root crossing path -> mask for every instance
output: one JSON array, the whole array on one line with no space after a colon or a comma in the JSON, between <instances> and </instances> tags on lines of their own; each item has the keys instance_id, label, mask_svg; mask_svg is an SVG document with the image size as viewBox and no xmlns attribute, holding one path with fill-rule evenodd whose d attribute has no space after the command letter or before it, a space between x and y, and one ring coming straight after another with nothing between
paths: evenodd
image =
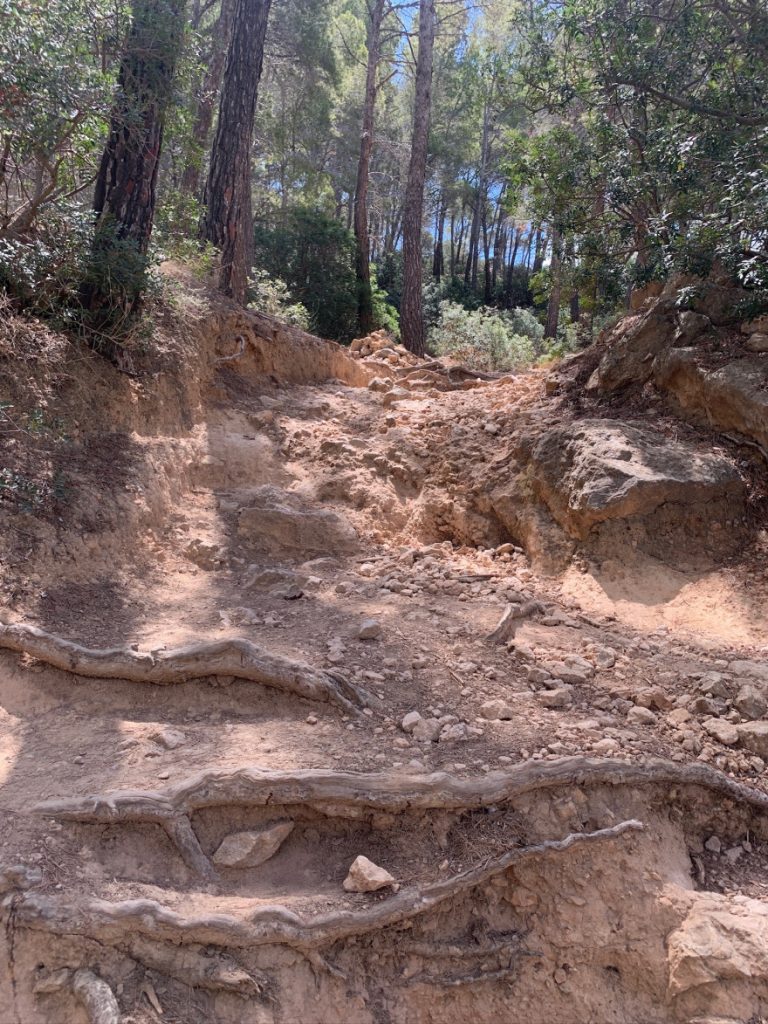
<instances>
[{"instance_id":1,"label":"root crossing path","mask_svg":"<svg viewBox=\"0 0 768 1024\"><path fill-rule=\"evenodd\" d=\"M313 382L297 334L291 373L267 370L254 342L228 346L223 334L196 409L138 434L115 396L115 417L125 423L98 479L99 515L80 505L67 522L40 525L36 543L12 562L15 589L0 625L0 1022L12 1024L457 1024L524 1019L532 1024L720 1024L768 1020L768 691L767 634L753 603L760 588L737 561L670 566L638 545L568 539L570 563L554 573L543 557L553 524L520 479L537 435L567 415L539 372L512 378L403 367L383 386L376 367L334 351L324 357L338 379Z\"/></svg>"}]
</instances>

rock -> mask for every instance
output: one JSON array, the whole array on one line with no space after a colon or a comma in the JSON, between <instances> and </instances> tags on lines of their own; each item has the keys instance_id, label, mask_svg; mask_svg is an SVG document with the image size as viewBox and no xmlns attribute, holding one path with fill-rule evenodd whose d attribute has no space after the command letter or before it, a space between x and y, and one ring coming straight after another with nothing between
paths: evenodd
<instances>
[{"instance_id":1,"label":"rock","mask_svg":"<svg viewBox=\"0 0 768 1024\"><path fill-rule=\"evenodd\" d=\"M699 688L703 695L725 699L730 698L730 692L727 684L726 677L721 673L712 671L704 673L699 682Z\"/></svg>"},{"instance_id":2,"label":"rock","mask_svg":"<svg viewBox=\"0 0 768 1024\"><path fill-rule=\"evenodd\" d=\"M406 714L401 721L401 728L407 733L412 733L416 725L423 720L422 715L418 712L414 710Z\"/></svg>"},{"instance_id":3,"label":"rock","mask_svg":"<svg viewBox=\"0 0 768 1024\"><path fill-rule=\"evenodd\" d=\"M594 661L597 668L603 670L607 670L613 668L616 662L616 652L611 648L597 648L594 652Z\"/></svg>"},{"instance_id":4,"label":"rock","mask_svg":"<svg viewBox=\"0 0 768 1024\"><path fill-rule=\"evenodd\" d=\"M22 864L13 864L9 865L0 865L0 895L16 890L25 890L41 883L43 876L40 868L32 867Z\"/></svg>"},{"instance_id":5,"label":"rock","mask_svg":"<svg viewBox=\"0 0 768 1024\"><path fill-rule=\"evenodd\" d=\"M405 388L399 386L395 386L383 394L382 399L382 403L385 408L392 406L396 402L411 398L411 393Z\"/></svg>"},{"instance_id":6,"label":"rock","mask_svg":"<svg viewBox=\"0 0 768 1024\"><path fill-rule=\"evenodd\" d=\"M715 718L707 720L703 724L704 728L708 734L724 745L729 746L733 746L737 744L739 739L739 733L737 727L723 719Z\"/></svg>"},{"instance_id":7,"label":"rock","mask_svg":"<svg viewBox=\"0 0 768 1024\"><path fill-rule=\"evenodd\" d=\"M343 883L344 890L349 892L364 893L377 891L395 883L394 877L384 869L378 866L364 856L360 855L353 862Z\"/></svg>"},{"instance_id":8,"label":"rock","mask_svg":"<svg viewBox=\"0 0 768 1024\"><path fill-rule=\"evenodd\" d=\"M328 509L307 509L298 496L271 486L262 486L253 493L250 505L241 509L238 518L238 534L253 548L270 552L281 551L299 553L303 556L314 555L347 554L356 550L358 543L357 534L349 523Z\"/></svg>"},{"instance_id":9,"label":"rock","mask_svg":"<svg viewBox=\"0 0 768 1024\"><path fill-rule=\"evenodd\" d=\"M186 741L186 735L181 731L176 729L164 727L156 730L149 734L149 739L168 750L176 749Z\"/></svg>"},{"instance_id":10,"label":"rock","mask_svg":"<svg viewBox=\"0 0 768 1024\"><path fill-rule=\"evenodd\" d=\"M666 717L668 722L673 725L677 726L689 721L692 717L691 712L682 706L669 712Z\"/></svg>"},{"instance_id":11,"label":"rock","mask_svg":"<svg viewBox=\"0 0 768 1024\"><path fill-rule=\"evenodd\" d=\"M704 844L705 849L713 853L718 854L721 852L722 846L720 839L714 835L709 837Z\"/></svg>"},{"instance_id":12,"label":"rock","mask_svg":"<svg viewBox=\"0 0 768 1024\"><path fill-rule=\"evenodd\" d=\"M212 571L220 567L226 558L226 550L219 545L209 543L198 538L191 540L184 550L185 557L200 568L206 571Z\"/></svg>"},{"instance_id":13,"label":"rock","mask_svg":"<svg viewBox=\"0 0 768 1024\"><path fill-rule=\"evenodd\" d=\"M539 702L543 707L550 709L560 709L569 707L572 703L572 695L570 689L563 687L559 687L555 689L542 691L536 695Z\"/></svg>"},{"instance_id":14,"label":"rock","mask_svg":"<svg viewBox=\"0 0 768 1024\"><path fill-rule=\"evenodd\" d=\"M768 760L768 721L762 720L736 726L738 732L740 745L760 757Z\"/></svg>"},{"instance_id":15,"label":"rock","mask_svg":"<svg viewBox=\"0 0 768 1024\"><path fill-rule=\"evenodd\" d=\"M734 660L728 664L728 670L733 673L740 676L744 675L755 678L763 682L768 683L768 663L758 662L747 660Z\"/></svg>"},{"instance_id":16,"label":"rock","mask_svg":"<svg viewBox=\"0 0 768 1024\"><path fill-rule=\"evenodd\" d=\"M702 696L698 696L692 700L689 706L694 713L712 716L717 716L719 710L715 701L708 697Z\"/></svg>"},{"instance_id":17,"label":"rock","mask_svg":"<svg viewBox=\"0 0 768 1024\"><path fill-rule=\"evenodd\" d=\"M213 861L217 866L242 868L255 867L265 862L273 856L293 830L295 824L291 821L274 823L259 831L248 831L231 834L225 837L213 856Z\"/></svg>"},{"instance_id":18,"label":"rock","mask_svg":"<svg viewBox=\"0 0 768 1024\"><path fill-rule=\"evenodd\" d=\"M698 893L688 898L690 903L687 914L679 926L666 939L669 970L669 992L672 999L688 991L703 1006L710 1006L712 992L735 991L739 982L746 983L747 991L754 991L756 986L763 987L768 979L768 911L761 901L744 897L735 905L726 897L710 893ZM738 1014L738 1019L746 1019L746 1014Z\"/></svg>"},{"instance_id":19,"label":"rock","mask_svg":"<svg viewBox=\"0 0 768 1024\"><path fill-rule=\"evenodd\" d=\"M465 742L471 740L473 733L477 735L477 730L470 730L470 727L464 722L456 722L458 723L445 725L442 729L439 736L439 743L458 742Z\"/></svg>"},{"instance_id":20,"label":"rock","mask_svg":"<svg viewBox=\"0 0 768 1024\"><path fill-rule=\"evenodd\" d=\"M675 441L648 427L637 427L615 420L585 419L547 431L535 444L531 456L532 483L554 518L570 536L584 540L595 526L608 520L649 515L662 506L673 504L687 507L706 504L714 499L727 499L736 506L743 495L743 484L737 471L730 461L703 447Z\"/></svg>"},{"instance_id":21,"label":"rock","mask_svg":"<svg viewBox=\"0 0 768 1024\"><path fill-rule=\"evenodd\" d=\"M376 639L382 634L382 625L378 620L372 619L365 619L356 630L356 638L364 640Z\"/></svg>"},{"instance_id":22,"label":"rock","mask_svg":"<svg viewBox=\"0 0 768 1024\"><path fill-rule=\"evenodd\" d=\"M501 720L505 721L513 719L515 716L514 709L507 703L500 699L494 699L488 701L481 705L480 714L482 718L492 721L496 721Z\"/></svg>"},{"instance_id":23,"label":"rock","mask_svg":"<svg viewBox=\"0 0 768 1024\"><path fill-rule=\"evenodd\" d=\"M670 349L654 366L654 380L660 388L673 394L682 407L705 416L711 425L721 430L736 431L768 448L768 363L758 356L739 359L711 368L703 362L697 349Z\"/></svg>"},{"instance_id":24,"label":"rock","mask_svg":"<svg viewBox=\"0 0 768 1024\"><path fill-rule=\"evenodd\" d=\"M645 724L653 725L656 721L656 714L648 708L638 706L634 706L628 711L627 718L628 723L636 725Z\"/></svg>"},{"instance_id":25,"label":"rock","mask_svg":"<svg viewBox=\"0 0 768 1024\"><path fill-rule=\"evenodd\" d=\"M745 343L745 347L748 351L756 353L768 353L768 333L759 333L755 332L749 337Z\"/></svg>"},{"instance_id":26,"label":"rock","mask_svg":"<svg viewBox=\"0 0 768 1024\"><path fill-rule=\"evenodd\" d=\"M412 731L413 738L420 742L437 742L443 726L439 720L435 718L429 718L425 719L421 718L415 725Z\"/></svg>"},{"instance_id":27,"label":"rock","mask_svg":"<svg viewBox=\"0 0 768 1024\"><path fill-rule=\"evenodd\" d=\"M678 315L678 325L674 337L674 345L679 346L685 346L689 344L712 328L712 323L708 316L687 309Z\"/></svg>"},{"instance_id":28,"label":"rock","mask_svg":"<svg viewBox=\"0 0 768 1024\"><path fill-rule=\"evenodd\" d=\"M654 357L671 345L675 334L676 310L672 299L656 301L650 309L637 315L623 318L612 331L608 346L588 384L588 388L609 392L629 384L642 384L651 378Z\"/></svg>"},{"instance_id":29,"label":"rock","mask_svg":"<svg viewBox=\"0 0 768 1024\"><path fill-rule=\"evenodd\" d=\"M750 683L746 683L741 686L733 702L735 707L743 717L753 720L761 719L768 710L768 702L765 691Z\"/></svg>"},{"instance_id":30,"label":"rock","mask_svg":"<svg viewBox=\"0 0 768 1024\"><path fill-rule=\"evenodd\" d=\"M244 583L244 588L262 590L273 592L280 588L289 588L294 587L300 590L308 585L309 580L306 575L296 573L290 570L279 568L272 568L259 570L257 566L250 567Z\"/></svg>"},{"instance_id":31,"label":"rock","mask_svg":"<svg viewBox=\"0 0 768 1024\"><path fill-rule=\"evenodd\" d=\"M752 320L744 322L740 326L740 330L742 334L749 335L756 333L768 334L768 313Z\"/></svg>"}]
</instances>

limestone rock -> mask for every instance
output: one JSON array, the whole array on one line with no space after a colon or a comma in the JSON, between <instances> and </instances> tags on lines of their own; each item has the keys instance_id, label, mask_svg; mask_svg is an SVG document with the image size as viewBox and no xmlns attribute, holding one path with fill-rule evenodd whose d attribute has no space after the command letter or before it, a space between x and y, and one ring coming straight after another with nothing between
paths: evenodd
<instances>
[{"instance_id":1,"label":"limestone rock","mask_svg":"<svg viewBox=\"0 0 768 1024\"><path fill-rule=\"evenodd\" d=\"M653 359L665 348L671 345L675 334L675 307L672 299L660 300L652 305L650 309L635 316L625 318L613 329L608 347L587 387L609 392L629 384L641 384L651 378Z\"/></svg>"},{"instance_id":2,"label":"limestone rock","mask_svg":"<svg viewBox=\"0 0 768 1024\"><path fill-rule=\"evenodd\" d=\"M364 893L377 891L396 882L394 877L384 869L375 864L363 855L359 855L352 864L343 883L344 890L349 892Z\"/></svg>"},{"instance_id":3,"label":"limestone rock","mask_svg":"<svg viewBox=\"0 0 768 1024\"><path fill-rule=\"evenodd\" d=\"M628 711L627 718L628 723L636 725L641 724L646 724L653 725L656 721L656 714L648 708L638 706L634 706Z\"/></svg>"},{"instance_id":4,"label":"limestone rock","mask_svg":"<svg viewBox=\"0 0 768 1024\"><path fill-rule=\"evenodd\" d=\"M270 486L259 487L252 497L250 505L241 509L238 518L238 534L254 548L271 552L277 551L294 552L305 555L341 554L353 552L358 544L357 535L350 524L334 513L326 509L307 509L295 495Z\"/></svg>"},{"instance_id":5,"label":"limestone rock","mask_svg":"<svg viewBox=\"0 0 768 1024\"><path fill-rule=\"evenodd\" d=\"M293 830L295 824L291 821L276 823L258 831L247 831L231 834L225 837L212 857L213 861L217 866L243 868L259 866L274 855Z\"/></svg>"},{"instance_id":6,"label":"limestone rock","mask_svg":"<svg viewBox=\"0 0 768 1024\"><path fill-rule=\"evenodd\" d=\"M760 333L756 332L749 337L745 343L745 348L749 351L756 353L764 353L768 352L768 333Z\"/></svg>"},{"instance_id":7,"label":"limestone rock","mask_svg":"<svg viewBox=\"0 0 768 1024\"><path fill-rule=\"evenodd\" d=\"M751 683L745 683L740 688L734 700L734 705L742 716L751 720L756 720L762 718L768 710L768 698L764 690Z\"/></svg>"},{"instance_id":8,"label":"limestone rock","mask_svg":"<svg viewBox=\"0 0 768 1024\"><path fill-rule=\"evenodd\" d=\"M607 520L648 515L661 506L672 503L689 506L724 497L737 502L744 490L740 476L730 461L704 448L671 439L650 428L635 426L618 421L586 419L552 429L543 435L534 446L531 458L534 486L559 524L573 537L584 539L595 525Z\"/></svg>"},{"instance_id":9,"label":"limestone rock","mask_svg":"<svg viewBox=\"0 0 768 1024\"><path fill-rule=\"evenodd\" d=\"M482 718L493 721L496 720L510 720L514 718L514 709L506 702L500 699L495 699L485 702L480 709L480 714Z\"/></svg>"},{"instance_id":10,"label":"limestone rock","mask_svg":"<svg viewBox=\"0 0 768 1024\"><path fill-rule=\"evenodd\" d=\"M732 746L736 745L739 739L739 732L737 727L731 723L719 718L713 718L703 723L704 727L707 733L725 746Z\"/></svg>"},{"instance_id":11,"label":"limestone rock","mask_svg":"<svg viewBox=\"0 0 768 1024\"><path fill-rule=\"evenodd\" d=\"M437 742L441 732L443 725L438 719L432 717L426 719L422 718L416 723L412 730L412 735L417 741L424 742Z\"/></svg>"},{"instance_id":12,"label":"limestone rock","mask_svg":"<svg viewBox=\"0 0 768 1024\"><path fill-rule=\"evenodd\" d=\"M179 747L186 741L186 737L185 733L179 730L167 727L163 727L155 730L149 734L149 739L168 750L173 750Z\"/></svg>"},{"instance_id":13,"label":"limestone rock","mask_svg":"<svg viewBox=\"0 0 768 1024\"><path fill-rule=\"evenodd\" d=\"M733 360L715 368L710 368L702 362L698 350L691 348L670 349L654 363L654 379L659 387L673 394L682 407L707 417L709 423L722 430L736 431L768 448L768 363L758 356Z\"/></svg>"},{"instance_id":14,"label":"limestone rock","mask_svg":"<svg viewBox=\"0 0 768 1024\"><path fill-rule=\"evenodd\" d=\"M570 689L566 687L559 687L555 689L543 691L537 694L537 698L540 704L546 708L553 709L560 709L568 707L572 704L572 695Z\"/></svg>"},{"instance_id":15,"label":"limestone rock","mask_svg":"<svg viewBox=\"0 0 768 1024\"><path fill-rule=\"evenodd\" d=\"M768 907L760 901L740 896L738 904L733 904L725 897L707 893L696 896L687 915L678 928L667 937L670 995L674 997L700 987L707 993L742 979L753 987L768 980Z\"/></svg>"},{"instance_id":16,"label":"limestone rock","mask_svg":"<svg viewBox=\"0 0 768 1024\"><path fill-rule=\"evenodd\" d=\"M401 728L407 733L412 733L416 725L423 720L422 715L418 712L414 710L406 714L401 721Z\"/></svg>"},{"instance_id":17,"label":"limestone rock","mask_svg":"<svg viewBox=\"0 0 768 1024\"><path fill-rule=\"evenodd\" d=\"M762 758L768 759L768 721L762 720L747 723L737 726L740 744L748 750Z\"/></svg>"},{"instance_id":18,"label":"limestone rock","mask_svg":"<svg viewBox=\"0 0 768 1024\"><path fill-rule=\"evenodd\" d=\"M365 619L360 625L356 631L356 635L358 639L366 640L378 638L382 632L382 627L380 621L373 619Z\"/></svg>"}]
</instances>

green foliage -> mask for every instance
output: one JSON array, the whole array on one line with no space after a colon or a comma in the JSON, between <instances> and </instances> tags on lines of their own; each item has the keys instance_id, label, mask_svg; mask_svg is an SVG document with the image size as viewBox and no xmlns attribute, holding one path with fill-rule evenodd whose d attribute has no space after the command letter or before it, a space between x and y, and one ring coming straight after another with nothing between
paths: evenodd
<instances>
[{"instance_id":1,"label":"green foliage","mask_svg":"<svg viewBox=\"0 0 768 1024\"><path fill-rule=\"evenodd\" d=\"M324 337L347 341L354 337L357 320L357 289L354 265L354 238L344 227L326 214L307 208L299 208L288 212L279 225L257 224L255 231L256 267L284 281L295 301L300 302L307 310L313 330Z\"/></svg>"},{"instance_id":2,"label":"green foliage","mask_svg":"<svg viewBox=\"0 0 768 1024\"><path fill-rule=\"evenodd\" d=\"M292 300L285 282L277 278L270 277L266 271L256 271L251 276L249 283L248 304L253 306L260 311L276 317L283 321L307 330L311 325L309 313L303 305Z\"/></svg>"},{"instance_id":3,"label":"green foliage","mask_svg":"<svg viewBox=\"0 0 768 1024\"><path fill-rule=\"evenodd\" d=\"M451 356L471 367L486 371L509 371L521 369L532 364L535 358L534 342L528 335L515 333L511 319L507 314L491 308L484 307L471 311L453 302L444 299L440 304L439 318L429 335L430 346L439 355Z\"/></svg>"}]
</instances>

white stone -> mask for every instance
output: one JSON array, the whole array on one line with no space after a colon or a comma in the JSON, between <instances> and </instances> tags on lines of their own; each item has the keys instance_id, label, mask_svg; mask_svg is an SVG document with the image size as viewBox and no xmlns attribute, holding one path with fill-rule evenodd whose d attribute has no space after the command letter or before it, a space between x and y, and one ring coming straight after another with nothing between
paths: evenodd
<instances>
[{"instance_id":1,"label":"white stone","mask_svg":"<svg viewBox=\"0 0 768 1024\"><path fill-rule=\"evenodd\" d=\"M343 885L344 891L359 893L373 892L396 883L394 877L384 869L378 866L363 855L359 855L352 864Z\"/></svg>"},{"instance_id":2,"label":"white stone","mask_svg":"<svg viewBox=\"0 0 768 1024\"><path fill-rule=\"evenodd\" d=\"M292 831L295 824L290 821L277 823L259 831L249 831L231 834L224 839L213 856L213 862L219 866L243 868L258 866L272 857Z\"/></svg>"}]
</instances>

